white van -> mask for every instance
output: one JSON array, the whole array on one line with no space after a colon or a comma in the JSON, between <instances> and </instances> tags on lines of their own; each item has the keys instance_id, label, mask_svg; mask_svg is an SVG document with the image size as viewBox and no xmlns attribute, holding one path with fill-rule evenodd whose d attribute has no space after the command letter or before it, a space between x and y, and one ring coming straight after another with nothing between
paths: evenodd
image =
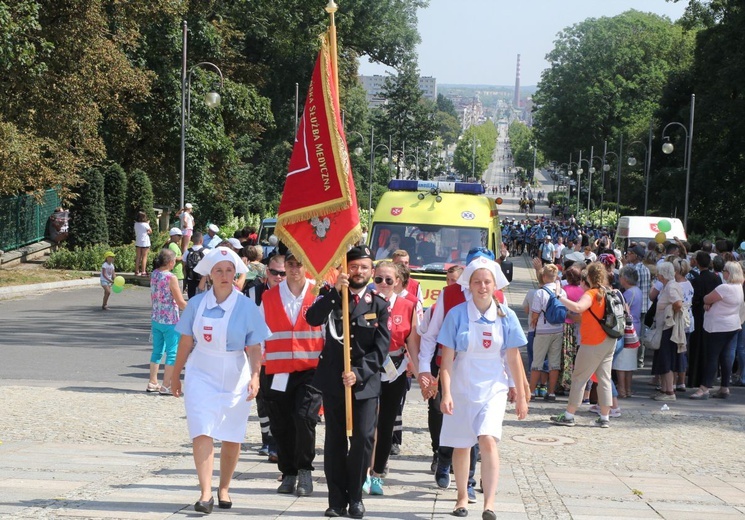
<instances>
[{"instance_id":1,"label":"white van","mask_svg":"<svg viewBox=\"0 0 745 520\"><path fill-rule=\"evenodd\" d=\"M671 241L677 238L681 240L687 240L687 236L683 225L680 219L663 217L621 216L618 222L615 239L616 246L623 251L627 249L630 243L641 241L647 243L655 240L655 236L659 233L658 222L663 219L669 221L671 225L671 230L666 233L666 238Z\"/></svg>"}]
</instances>

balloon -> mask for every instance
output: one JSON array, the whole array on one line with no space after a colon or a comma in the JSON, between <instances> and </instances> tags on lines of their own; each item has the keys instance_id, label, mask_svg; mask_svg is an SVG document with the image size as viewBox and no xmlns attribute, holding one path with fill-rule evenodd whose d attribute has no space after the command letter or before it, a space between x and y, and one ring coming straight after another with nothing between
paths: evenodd
<instances>
[{"instance_id":1,"label":"balloon","mask_svg":"<svg viewBox=\"0 0 745 520\"><path fill-rule=\"evenodd\" d=\"M124 286L125 282L125 280L123 276L119 275L120 276L116 276L113 283L114 286L118 286L120 287Z\"/></svg>"},{"instance_id":2,"label":"balloon","mask_svg":"<svg viewBox=\"0 0 745 520\"><path fill-rule=\"evenodd\" d=\"M666 233L670 231L671 231L672 227L671 222L665 219L661 219L658 223L658 229L662 232Z\"/></svg>"},{"instance_id":3,"label":"balloon","mask_svg":"<svg viewBox=\"0 0 745 520\"><path fill-rule=\"evenodd\" d=\"M117 294L122 292L123 291L123 287L119 285L113 285L112 287L112 291Z\"/></svg>"},{"instance_id":4,"label":"balloon","mask_svg":"<svg viewBox=\"0 0 745 520\"><path fill-rule=\"evenodd\" d=\"M743 241L740 245L740 249L743 250L745 250L745 241Z\"/></svg>"},{"instance_id":5,"label":"balloon","mask_svg":"<svg viewBox=\"0 0 745 520\"><path fill-rule=\"evenodd\" d=\"M655 241L660 244L664 243L666 240L666 235L664 232L660 232L655 235Z\"/></svg>"}]
</instances>

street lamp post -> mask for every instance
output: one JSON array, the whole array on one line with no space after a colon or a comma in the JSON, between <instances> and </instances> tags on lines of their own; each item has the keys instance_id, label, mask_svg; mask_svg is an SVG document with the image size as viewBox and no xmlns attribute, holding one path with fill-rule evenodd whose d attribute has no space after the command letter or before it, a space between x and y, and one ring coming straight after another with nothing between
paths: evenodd
<instances>
[{"instance_id":1,"label":"street lamp post","mask_svg":"<svg viewBox=\"0 0 745 520\"><path fill-rule=\"evenodd\" d=\"M649 155L650 149L641 141L637 140L630 143L626 148L631 148L632 145L640 145L644 148L645 152L644 166L645 182L645 195L644 216L648 215L647 214L648 192L649 175L650 159ZM632 167L636 165L638 161L631 151L627 160L627 164Z\"/></svg>"},{"instance_id":2,"label":"street lamp post","mask_svg":"<svg viewBox=\"0 0 745 520\"><path fill-rule=\"evenodd\" d=\"M189 122L191 94L191 77L195 69L199 67L209 67L215 70L220 78L220 90L222 90L224 83L223 75L218 66L210 62L199 62L187 71L187 39L188 30L186 21L182 22L182 67L181 84L182 88L181 111L181 131L180 154L180 208L184 208L185 194L185 156L186 130ZM220 94L213 90L205 94L205 103L210 109L219 106L221 99Z\"/></svg>"},{"instance_id":3,"label":"street lamp post","mask_svg":"<svg viewBox=\"0 0 745 520\"><path fill-rule=\"evenodd\" d=\"M666 140L662 146L663 153L670 154L674 151L674 145L669 142L669 137L666 136L667 129L672 125L679 125L685 132L686 138L684 152L684 166L686 170L686 183L684 209L684 227L687 231L688 202L689 200L690 176L691 159L694 125L695 103L695 94L691 94L691 101L689 126L687 129L682 123L676 122L667 123L662 132L662 139Z\"/></svg>"},{"instance_id":4,"label":"street lamp post","mask_svg":"<svg viewBox=\"0 0 745 520\"><path fill-rule=\"evenodd\" d=\"M620 162L618 154L607 150L607 140L604 143L604 150L602 159L603 169L601 182L602 186L601 199L601 225L602 227L603 217L604 194L605 192L605 175L609 172L611 168L607 161L607 156L613 156L616 160Z\"/></svg>"}]
</instances>

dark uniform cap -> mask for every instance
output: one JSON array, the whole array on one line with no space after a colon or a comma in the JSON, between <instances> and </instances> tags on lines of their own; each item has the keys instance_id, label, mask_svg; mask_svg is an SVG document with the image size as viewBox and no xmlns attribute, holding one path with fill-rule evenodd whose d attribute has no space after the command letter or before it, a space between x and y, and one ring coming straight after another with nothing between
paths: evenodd
<instances>
[{"instance_id":1,"label":"dark uniform cap","mask_svg":"<svg viewBox=\"0 0 745 520\"><path fill-rule=\"evenodd\" d=\"M347 259L347 262L368 258L372 260L372 255L371 251L368 247L363 245L364 246L357 246L349 250L346 255Z\"/></svg>"},{"instance_id":2,"label":"dark uniform cap","mask_svg":"<svg viewBox=\"0 0 745 520\"><path fill-rule=\"evenodd\" d=\"M290 259L294 259L296 262L301 263L302 263L293 253L292 251L288 249L285 253L285 261L289 261Z\"/></svg>"}]
</instances>

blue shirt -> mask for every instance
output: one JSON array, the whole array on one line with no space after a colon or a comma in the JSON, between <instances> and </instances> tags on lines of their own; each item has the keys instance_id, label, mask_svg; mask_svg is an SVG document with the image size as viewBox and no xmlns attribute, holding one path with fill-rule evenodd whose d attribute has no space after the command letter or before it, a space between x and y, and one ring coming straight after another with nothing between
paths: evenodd
<instances>
[{"instance_id":1,"label":"blue shirt","mask_svg":"<svg viewBox=\"0 0 745 520\"><path fill-rule=\"evenodd\" d=\"M468 334L469 328L468 301L456 306L450 310L446 316L437 338L437 342L449 348L454 348L456 352L465 352L468 347ZM503 318L496 317L501 320L503 331L503 341L502 350L521 347L528 343L516 313L503 304L502 309L507 315ZM481 318L484 323L489 322Z\"/></svg>"},{"instance_id":2,"label":"blue shirt","mask_svg":"<svg viewBox=\"0 0 745 520\"><path fill-rule=\"evenodd\" d=\"M227 340L226 350L231 351L243 350L247 346L259 344L267 339L271 333L254 302L242 294L239 294L228 323ZM193 336L193 324L195 320L197 311L203 298L212 293L211 291L197 295L189 299L186 309L184 310L175 330L183 335ZM214 307L205 306L203 316L208 318L217 319L222 318L226 312L218 305Z\"/></svg>"},{"instance_id":3,"label":"blue shirt","mask_svg":"<svg viewBox=\"0 0 745 520\"><path fill-rule=\"evenodd\" d=\"M223 242L223 240L220 236L216 234L211 238L210 239L208 234L207 238L208 240L204 243L203 247L209 249L213 249L218 248L219 244Z\"/></svg>"}]
</instances>

